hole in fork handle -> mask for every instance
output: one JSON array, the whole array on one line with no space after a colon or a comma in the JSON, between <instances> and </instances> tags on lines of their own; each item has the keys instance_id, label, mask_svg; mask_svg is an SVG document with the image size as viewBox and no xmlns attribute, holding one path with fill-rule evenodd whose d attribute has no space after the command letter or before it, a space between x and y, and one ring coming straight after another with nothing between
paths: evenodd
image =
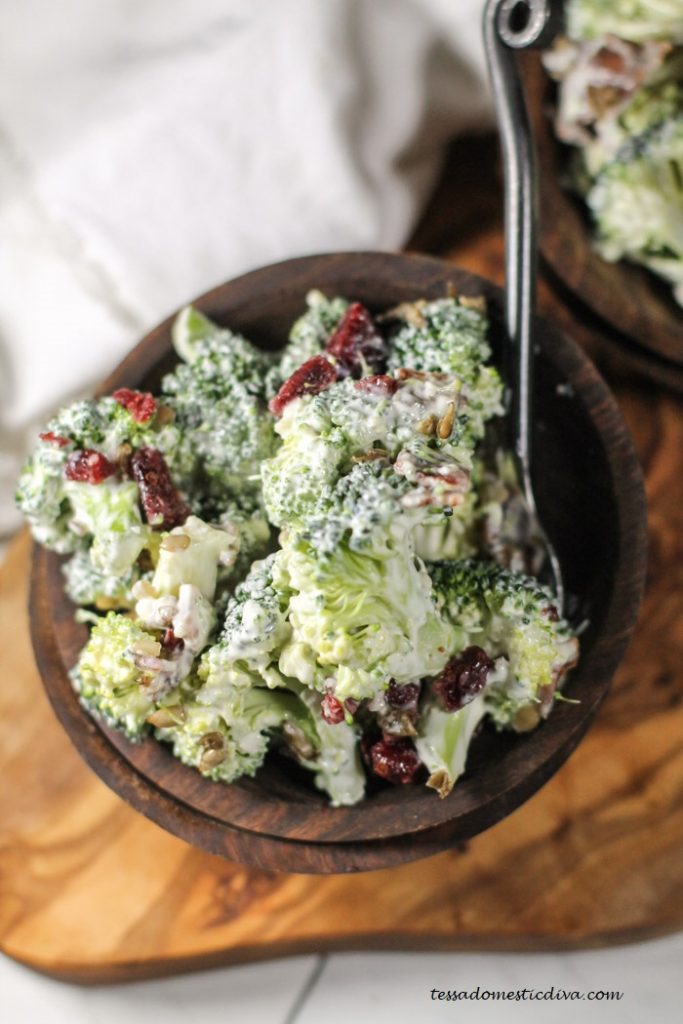
<instances>
[{"instance_id":1,"label":"hole in fork handle","mask_svg":"<svg viewBox=\"0 0 683 1024\"><path fill-rule=\"evenodd\" d=\"M497 27L500 38L509 48L522 49L534 47L543 47L549 44L562 28L564 4L563 0L500 0L497 13Z\"/></svg>"}]
</instances>

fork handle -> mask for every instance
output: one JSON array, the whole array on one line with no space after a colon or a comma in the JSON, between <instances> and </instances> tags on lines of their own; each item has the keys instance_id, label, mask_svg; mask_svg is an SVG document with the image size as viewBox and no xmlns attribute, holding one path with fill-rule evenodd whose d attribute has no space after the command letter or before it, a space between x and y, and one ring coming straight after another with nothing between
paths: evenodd
<instances>
[{"instance_id":1,"label":"fork handle","mask_svg":"<svg viewBox=\"0 0 683 1024\"><path fill-rule=\"evenodd\" d=\"M535 152L526 102L514 51L547 46L561 28L563 0L487 0L483 20L484 45L502 145L504 172L505 218L505 312L508 341L507 347L510 414L513 448L516 453L525 494L533 501L530 483L532 404L533 392L533 349L532 326L535 308L537 267L537 180Z\"/></svg>"}]
</instances>

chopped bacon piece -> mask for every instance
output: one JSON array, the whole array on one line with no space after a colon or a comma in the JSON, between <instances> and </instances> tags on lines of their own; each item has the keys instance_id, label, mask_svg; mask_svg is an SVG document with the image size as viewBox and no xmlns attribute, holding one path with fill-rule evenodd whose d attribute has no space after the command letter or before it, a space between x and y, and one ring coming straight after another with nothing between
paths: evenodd
<instances>
[{"instance_id":1,"label":"chopped bacon piece","mask_svg":"<svg viewBox=\"0 0 683 1024\"><path fill-rule=\"evenodd\" d=\"M391 396L396 392L399 386L399 382L392 376L385 374L365 376L355 383L356 389L371 394Z\"/></svg>"},{"instance_id":2,"label":"chopped bacon piece","mask_svg":"<svg viewBox=\"0 0 683 1024\"><path fill-rule=\"evenodd\" d=\"M325 722L330 725L335 725L341 723L345 717L344 705L335 697L329 693L323 697L321 705L321 713Z\"/></svg>"},{"instance_id":3,"label":"chopped bacon piece","mask_svg":"<svg viewBox=\"0 0 683 1024\"><path fill-rule=\"evenodd\" d=\"M443 670L434 680L433 689L439 697L446 711L457 711L473 700L485 686L488 673L493 667L493 662L481 648L473 645L465 649L461 654L450 659Z\"/></svg>"},{"instance_id":4,"label":"chopped bacon piece","mask_svg":"<svg viewBox=\"0 0 683 1024\"><path fill-rule=\"evenodd\" d=\"M45 442L53 444L59 447L65 447L72 443L70 439L64 436L58 435L50 431L48 432L39 433L39 439Z\"/></svg>"},{"instance_id":5,"label":"chopped bacon piece","mask_svg":"<svg viewBox=\"0 0 683 1024\"><path fill-rule=\"evenodd\" d=\"M348 307L327 343L326 350L337 362L341 375L350 375L359 378L369 370L380 374L386 357L386 346L384 340L377 330L370 313L361 303L355 302Z\"/></svg>"},{"instance_id":6,"label":"chopped bacon piece","mask_svg":"<svg viewBox=\"0 0 683 1024\"><path fill-rule=\"evenodd\" d=\"M113 398L127 410L135 421L139 423L144 423L149 421L155 414L157 407L156 401L151 393L134 390L126 388L120 388L113 392Z\"/></svg>"},{"instance_id":7,"label":"chopped bacon piece","mask_svg":"<svg viewBox=\"0 0 683 1024\"><path fill-rule=\"evenodd\" d=\"M190 514L190 510L173 484L167 464L161 452L154 448L144 447L134 452L130 459L130 467L131 475L138 485L142 507L147 520L153 528L167 530L183 524Z\"/></svg>"},{"instance_id":8,"label":"chopped bacon piece","mask_svg":"<svg viewBox=\"0 0 683 1024\"><path fill-rule=\"evenodd\" d=\"M65 468L65 475L68 480L93 484L99 484L116 472L116 468L102 453L89 449L75 451L68 459Z\"/></svg>"},{"instance_id":9,"label":"chopped bacon piece","mask_svg":"<svg viewBox=\"0 0 683 1024\"><path fill-rule=\"evenodd\" d=\"M180 653L185 648L185 642L181 637L177 637L170 626L164 632L161 638L160 642L162 650L167 656L173 656L176 652Z\"/></svg>"},{"instance_id":10,"label":"chopped bacon piece","mask_svg":"<svg viewBox=\"0 0 683 1024\"><path fill-rule=\"evenodd\" d=\"M330 361L321 355L317 355L302 364L283 384L276 395L269 403L270 412L279 417L287 404L297 398L307 395L315 395L328 388L337 378L337 373Z\"/></svg>"}]
</instances>

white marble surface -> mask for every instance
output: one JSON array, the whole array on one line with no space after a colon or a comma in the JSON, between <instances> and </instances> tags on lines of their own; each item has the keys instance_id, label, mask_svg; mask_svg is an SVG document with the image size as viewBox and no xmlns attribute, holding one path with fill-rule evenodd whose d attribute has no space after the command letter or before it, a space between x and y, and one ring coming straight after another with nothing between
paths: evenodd
<instances>
[{"instance_id":1,"label":"white marble surface","mask_svg":"<svg viewBox=\"0 0 683 1024\"><path fill-rule=\"evenodd\" d=\"M18 461L37 422L54 403L95 381L151 324L215 281L256 264L308 250L398 245L408 232L438 161L439 144L456 126L487 119L477 24L481 0L287 0L135 0L26 0L0 5L0 535L15 525L8 500ZM681 1019L680 985L683 935L607 951L546 955L376 954L306 957L139 984L87 989L55 982L0 957L0 1024L139 1024L233 1021L261 1024L433 1021L641 1022L668 1024ZM624 990L618 1003L531 1003L437 1002L430 990L477 987Z\"/></svg>"},{"instance_id":2,"label":"white marble surface","mask_svg":"<svg viewBox=\"0 0 683 1024\"><path fill-rule=\"evenodd\" d=\"M218 970L178 978L86 989L43 978L10 961L0 959L1 1020L6 1024L180 1024L234 1021L256 1024L389 1024L409 1020L427 1024L453 1020L466 1024L641 1024L677 1024L681 1020L680 973L683 962L683 934L642 944L574 953L512 954L418 953L388 954L372 953L309 957ZM441 1001L432 998L432 990L472 991L487 990L548 992L551 988L587 994L582 1001ZM588 992L624 992L620 1001L589 1001Z\"/></svg>"}]
</instances>

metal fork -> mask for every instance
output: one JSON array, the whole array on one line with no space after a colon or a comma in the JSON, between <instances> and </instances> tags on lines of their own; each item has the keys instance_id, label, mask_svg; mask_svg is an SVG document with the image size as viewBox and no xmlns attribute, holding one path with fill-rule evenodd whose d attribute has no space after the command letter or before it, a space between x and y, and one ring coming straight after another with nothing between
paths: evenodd
<instances>
[{"instance_id":1,"label":"metal fork","mask_svg":"<svg viewBox=\"0 0 683 1024\"><path fill-rule=\"evenodd\" d=\"M505 222L505 318L507 334L508 380L511 388L510 409L511 438L518 476L527 508L532 533L539 538L545 555L541 572L555 591L560 611L564 608L564 587L559 559L539 519L532 483L532 446L534 355L533 322L535 309L537 266L537 182L536 159L529 118L515 51L547 46L561 28L563 0L487 0L483 18L484 43L501 140L504 169Z\"/></svg>"}]
</instances>

